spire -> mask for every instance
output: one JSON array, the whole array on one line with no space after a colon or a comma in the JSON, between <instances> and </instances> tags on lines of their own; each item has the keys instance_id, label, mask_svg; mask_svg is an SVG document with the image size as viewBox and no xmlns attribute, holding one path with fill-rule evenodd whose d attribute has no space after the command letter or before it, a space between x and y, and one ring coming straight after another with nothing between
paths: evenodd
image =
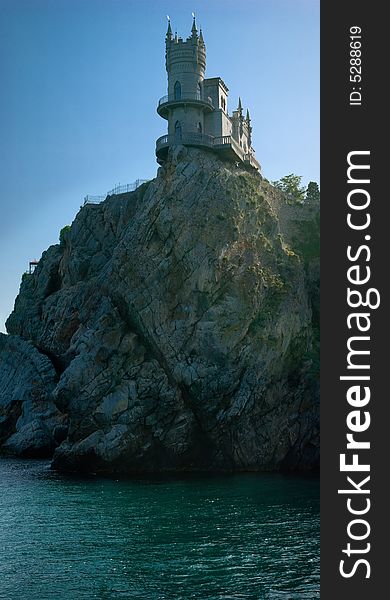
<instances>
[{"instance_id":1,"label":"spire","mask_svg":"<svg viewBox=\"0 0 390 600\"><path fill-rule=\"evenodd\" d=\"M239 109L237 109L241 117L242 115L242 106L241 97L239 97L238 108Z\"/></svg>"},{"instance_id":2,"label":"spire","mask_svg":"<svg viewBox=\"0 0 390 600\"><path fill-rule=\"evenodd\" d=\"M202 28L200 28L199 37L199 39L200 43L204 44L204 41L203 37Z\"/></svg>"},{"instance_id":3,"label":"spire","mask_svg":"<svg viewBox=\"0 0 390 600\"><path fill-rule=\"evenodd\" d=\"M191 31L193 37L197 36L197 30L196 23L195 14L194 12L192 13L193 19L193 23Z\"/></svg>"},{"instance_id":4,"label":"spire","mask_svg":"<svg viewBox=\"0 0 390 600\"><path fill-rule=\"evenodd\" d=\"M252 145L252 129L250 116L249 111L249 109L247 109L246 114L246 120L248 131L248 143L250 149Z\"/></svg>"},{"instance_id":5,"label":"spire","mask_svg":"<svg viewBox=\"0 0 390 600\"><path fill-rule=\"evenodd\" d=\"M167 16L168 24L168 26L166 36L166 40L172 40L173 37L171 25L170 18L171 17Z\"/></svg>"}]
</instances>

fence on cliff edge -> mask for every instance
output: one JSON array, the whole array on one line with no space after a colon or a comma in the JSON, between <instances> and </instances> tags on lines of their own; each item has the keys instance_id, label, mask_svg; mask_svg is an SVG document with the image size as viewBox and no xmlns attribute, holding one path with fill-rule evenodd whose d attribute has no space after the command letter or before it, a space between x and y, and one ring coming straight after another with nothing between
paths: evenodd
<instances>
[{"instance_id":1,"label":"fence on cliff edge","mask_svg":"<svg viewBox=\"0 0 390 600\"><path fill-rule=\"evenodd\" d=\"M121 185L119 184L109 191L104 195L88 195L84 197L84 205L89 204L97 204L103 201L108 197L111 196L135 191L140 185L149 181L145 179L137 179L135 182L128 184Z\"/></svg>"}]
</instances>

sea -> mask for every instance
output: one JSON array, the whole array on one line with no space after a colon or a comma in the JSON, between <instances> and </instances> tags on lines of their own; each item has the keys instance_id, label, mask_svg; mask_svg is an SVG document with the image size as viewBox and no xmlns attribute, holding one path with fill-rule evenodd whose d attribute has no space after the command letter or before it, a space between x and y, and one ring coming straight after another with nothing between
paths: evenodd
<instances>
[{"instance_id":1,"label":"sea","mask_svg":"<svg viewBox=\"0 0 390 600\"><path fill-rule=\"evenodd\" d=\"M49 461L39 460L0 459L0 598L7 600L116 600L122 599L159 600L242 600L314 600L319 598L319 478L315 475L256 474L148 476L125 479L110 479L97 476L81 477L67 476L51 471Z\"/></svg>"}]
</instances>

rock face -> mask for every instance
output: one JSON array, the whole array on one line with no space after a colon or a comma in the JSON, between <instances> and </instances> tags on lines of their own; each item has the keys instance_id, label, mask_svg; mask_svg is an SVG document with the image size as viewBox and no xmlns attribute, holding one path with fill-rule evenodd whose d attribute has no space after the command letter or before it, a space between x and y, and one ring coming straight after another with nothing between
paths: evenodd
<instances>
[{"instance_id":1,"label":"rock face","mask_svg":"<svg viewBox=\"0 0 390 600\"><path fill-rule=\"evenodd\" d=\"M54 449L53 466L58 469L115 472L157 471L170 469L247 470L314 467L318 461L318 388L317 317L318 305L317 206L292 206L260 176L203 151L180 146L173 149L157 177L134 192L109 198L101 204L83 206L60 245L50 247L43 255L33 275L25 277L6 328L11 336L2 337L0 372L3 446L21 453L24 439L33 440L37 415L33 397L42 402L41 426L50 438L41 444ZM38 384L34 374L42 375Z\"/></svg>"},{"instance_id":2,"label":"rock face","mask_svg":"<svg viewBox=\"0 0 390 600\"><path fill-rule=\"evenodd\" d=\"M56 446L67 435L67 419L56 407L53 401L53 391L58 381L57 375L50 360L35 349L32 344L17 337L0 334L0 442L3 452L25 456L49 456L53 453Z\"/></svg>"}]
</instances>

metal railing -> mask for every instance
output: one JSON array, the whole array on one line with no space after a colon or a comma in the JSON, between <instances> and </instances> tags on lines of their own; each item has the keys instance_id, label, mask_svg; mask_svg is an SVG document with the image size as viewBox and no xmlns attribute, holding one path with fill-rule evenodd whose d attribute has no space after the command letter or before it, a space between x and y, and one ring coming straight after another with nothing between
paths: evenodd
<instances>
[{"instance_id":1,"label":"metal railing","mask_svg":"<svg viewBox=\"0 0 390 600\"><path fill-rule=\"evenodd\" d=\"M201 102L213 107L212 100L210 97L205 98L201 93L181 93L180 95L174 94L164 96L160 99L158 103L158 107L165 104L172 102L179 102L192 101Z\"/></svg>"},{"instance_id":2,"label":"metal railing","mask_svg":"<svg viewBox=\"0 0 390 600\"><path fill-rule=\"evenodd\" d=\"M105 195L86 195L84 198L84 205L89 204L97 204L105 200L107 196Z\"/></svg>"},{"instance_id":3,"label":"metal railing","mask_svg":"<svg viewBox=\"0 0 390 600\"><path fill-rule=\"evenodd\" d=\"M200 145L202 146L213 147L214 140L213 136L208 135L197 132L182 132L181 134L165 135L160 137L156 142L156 148L157 150L165 146L177 144Z\"/></svg>"},{"instance_id":4,"label":"metal railing","mask_svg":"<svg viewBox=\"0 0 390 600\"><path fill-rule=\"evenodd\" d=\"M88 195L84 197L84 205L89 204L97 204L103 201L110 196L121 194L135 191L138 187L150 180L142 179L137 179L135 182L128 184L121 185L119 184L109 191L104 195Z\"/></svg>"}]
</instances>

